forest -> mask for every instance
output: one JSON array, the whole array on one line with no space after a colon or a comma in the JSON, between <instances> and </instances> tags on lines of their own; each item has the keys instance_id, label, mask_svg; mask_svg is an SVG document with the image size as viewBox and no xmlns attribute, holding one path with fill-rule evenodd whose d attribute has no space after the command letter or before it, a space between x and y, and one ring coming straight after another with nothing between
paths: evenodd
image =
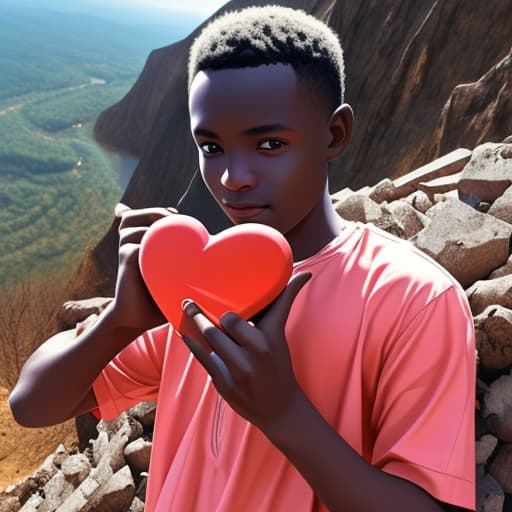
<instances>
[{"instance_id":1,"label":"forest","mask_svg":"<svg viewBox=\"0 0 512 512\"><path fill-rule=\"evenodd\" d=\"M0 166L0 285L4 288L24 281L71 269L78 264L86 248L92 246L106 230L112 219L114 206L122 194L117 158L101 149L93 139L92 130L96 118L101 111L119 101L131 87L141 70L150 51L173 41L173 35L160 28L153 30L143 27L129 27L92 16L53 12L41 9L0 6Z\"/></svg>"}]
</instances>

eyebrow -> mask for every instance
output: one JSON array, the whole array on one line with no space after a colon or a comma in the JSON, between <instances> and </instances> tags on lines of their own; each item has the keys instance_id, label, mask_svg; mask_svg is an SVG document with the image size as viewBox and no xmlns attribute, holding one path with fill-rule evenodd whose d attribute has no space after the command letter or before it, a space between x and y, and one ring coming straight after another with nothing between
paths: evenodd
<instances>
[{"instance_id":1,"label":"eyebrow","mask_svg":"<svg viewBox=\"0 0 512 512\"><path fill-rule=\"evenodd\" d=\"M285 125L277 123L272 124L267 124L258 126L242 131L241 135L245 136L249 136L260 135L265 133L269 133L279 131L294 131L293 129ZM217 134L210 130L203 128L198 127L194 131L195 136L201 136L215 138L219 138Z\"/></svg>"}]
</instances>

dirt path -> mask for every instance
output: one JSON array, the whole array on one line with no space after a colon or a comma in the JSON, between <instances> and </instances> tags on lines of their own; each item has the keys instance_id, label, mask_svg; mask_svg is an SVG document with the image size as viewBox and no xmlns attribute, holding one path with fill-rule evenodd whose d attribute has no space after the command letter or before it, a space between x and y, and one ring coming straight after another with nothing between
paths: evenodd
<instances>
[{"instance_id":1,"label":"dirt path","mask_svg":"<svg viewBox=\"0 0 512 512\"><path fill-rule=\"evenodd\" d=\"M40 465L49 454L53 452L60 443L64 443L69 448L77 442L76 434L74 428L74 422L70 421L54 427L29 429L19 426L13 419L7 402L8 396L7 389L0 387L0 492L10 485L32 474Z\"/></svg>"}]
</instances>

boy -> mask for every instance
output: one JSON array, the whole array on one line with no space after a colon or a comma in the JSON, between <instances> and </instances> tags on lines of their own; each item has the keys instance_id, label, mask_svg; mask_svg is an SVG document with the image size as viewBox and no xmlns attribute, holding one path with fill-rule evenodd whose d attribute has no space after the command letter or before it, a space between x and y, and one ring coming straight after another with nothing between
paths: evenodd
<instances>
[{"instance_id":1,"label":"boy","mask_svg":"<svg viewBox=\"0 0 512 512\"><path fill-rule=\"evenodd\" d=\"M327 183L327 165L344 152L350 138L353 118L351 108L343 102L343 58L337 38L323 23L299 11L274 6L248 9L220 17L204 30L191 49L189 68L189 104L192 133L197 144L202 177L213 196L233 223L261 222L283 232L294 252L294 276L282 294L253 324L228 311L221 319L222 329L214 327L192 301L184 301L184 309L198 331L194 339L180 338L165 321L146 291L137 264L139 243L149 224L171 212L164 209L120 210L120 257L115 299L95 325L69 345L50 339L27 362L9 401L18 421L33 426L62 421L98 406L107 420L141 400L159 398L146 505L148 511L404 511L441 511L457 507L474 509L473 406L475 369L472 319L463 291L443 269L407 244L372 227L343 221L331 207Z\"/></svg>"}]
</instances>

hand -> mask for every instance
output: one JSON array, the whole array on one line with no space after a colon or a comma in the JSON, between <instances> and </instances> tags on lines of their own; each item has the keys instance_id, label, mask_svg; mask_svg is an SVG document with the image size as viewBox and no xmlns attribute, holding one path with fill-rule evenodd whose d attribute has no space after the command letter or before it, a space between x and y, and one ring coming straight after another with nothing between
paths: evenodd
<instances>
[{"instance_id":1,"label":"hand","mask_svg":"<svg viewBox=\"0 0 512 512\"><path fill-rule=\"evenodd\" d=\"M220 320L223 330L216 327L202 312L196 304L188 300L184 301L184 311L191 318L203 337L207 344L184 337L185 342L195 356L212 377L212 381L219 392L236 412L265 432L294 401L298 393L302 393L296 381L285 336L285 324L292 304L299 291L312 275L308 273L301 273L294 276L281 294L258 321L256 325L246 321L233 312L225 313Z\"/></svg>"},{"instance_id":2,"label":"hand","mask_svg":"<svg viewBox=\"0 0 512 512\"><path fill-rule=\"evenodd\" d=\"M119 262L115 293L115 298L111 306L111 313L119 327L134 329L142 332L167 322L164 316L154 302L146 287L140 272L138 261L141 239L148 229L154 222L166 216L172 215L178 212L173 208L159 208L131 209L126 205L118 204L115 211L116 217L120 218L119 233Z\"/></svg>"}]
</instances>

